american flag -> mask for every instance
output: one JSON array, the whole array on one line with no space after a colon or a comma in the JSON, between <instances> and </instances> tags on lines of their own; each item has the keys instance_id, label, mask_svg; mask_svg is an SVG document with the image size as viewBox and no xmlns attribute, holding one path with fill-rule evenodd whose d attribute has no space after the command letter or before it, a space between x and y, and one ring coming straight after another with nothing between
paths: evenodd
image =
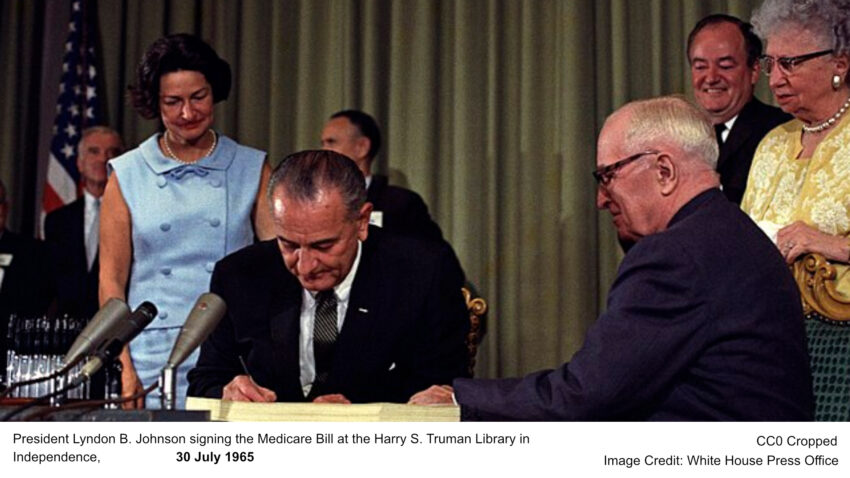
<instances>
[{"instance_id":1,"label":"american flag","mask_svg":"<svg viewBox=\"0 0 850 478\"><path fill-rule=\"evenodd\" d=\"M46 181L42 205L43 215L76 199L79 191L80 175L76 165L77 155L77 146L82 130L88 127L100 124L100 113L96 80L97 74L95 63L95 29L92 22L93 15L86 0L74 0L71 4L71 17L68 36L65 44L57 108L52 135Z\"/></svg>"}]
</instances>

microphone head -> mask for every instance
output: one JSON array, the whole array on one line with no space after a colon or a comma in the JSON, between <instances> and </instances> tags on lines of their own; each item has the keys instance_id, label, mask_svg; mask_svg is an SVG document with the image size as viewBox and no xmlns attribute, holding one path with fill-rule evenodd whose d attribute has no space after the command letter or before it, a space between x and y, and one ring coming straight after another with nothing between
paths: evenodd
<instances>
[{"instance_id":1,"label":"microphone head","mask_svg":"<svg viewBox=\"0 0 850 478\"><path fill-rule=\"evenodd\" d=\"M152 303L145 301L132 312L126 320L122 321L121 325L112 331L108 341L104 345L97 349L97 353L106 362L118 356L125 345L129 344L145 327L153 321L158 312L156 307Z\"/></svg>"},{"instance_id":2,"label":"microphone head","mask_svg":"<svg viewBox=\"0 0 850 478\"><path fill-rule=\"evenodd\" d=\"M123 324L130 315L130 310L126 303L116 298L110 298L89 322L70 347L63 360L63 364L69 364L84 356L92 354L100 345L112 335L111 331Z\"/></svg>"},{"instance_id":3,"label":"microphone head","mask_svg":"<svg viewBox=\"0 0 850 478\"><path fill-rule=\"evenodd\" d=\"M215 293L205 293L200 296L184 324L172 350L166 367L175 368L181 364L207 337L215 328L227 310L224 300Z\"/></svg>"}]
</instances>

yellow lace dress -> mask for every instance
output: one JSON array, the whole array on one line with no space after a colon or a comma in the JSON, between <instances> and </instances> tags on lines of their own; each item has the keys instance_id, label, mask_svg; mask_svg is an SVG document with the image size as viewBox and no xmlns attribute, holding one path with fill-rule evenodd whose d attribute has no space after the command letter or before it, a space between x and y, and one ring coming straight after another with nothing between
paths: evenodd
<instances>
[{"instance_id":1,"label":"yellow lace dress","mask_svg":"<svg viewBox=\"0 0 850 478\"><path fill-rule=\"evenodd\" d=\"M767 134L760 143L754 157L741 207L775 242L775 233L780 228L800 220L828 234L846 237L850 236L850 113L839 122L819 144L810 159L796 159L802 150L801 136L802 123L796 119L779 126ZM850 266L838 264L837 289L850 297Z\"/></svg>"}]
</instances>

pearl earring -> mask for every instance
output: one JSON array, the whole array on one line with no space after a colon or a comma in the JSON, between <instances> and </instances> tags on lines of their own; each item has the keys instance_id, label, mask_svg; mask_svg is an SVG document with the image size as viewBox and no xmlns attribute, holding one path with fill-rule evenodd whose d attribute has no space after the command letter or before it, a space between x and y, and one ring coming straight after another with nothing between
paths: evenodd
<instances>
[{"instance_id":1,"label":"pearl earring","mask_svg":"<svg viewBox=\"0 0 850 478\"><path fill-rule=\"evenodd\" d=\"M832 78L832 87L834 90L838 90L840 88L842 81L841 77L837 74L835 74Z\"/></svg>"}]
</instances>

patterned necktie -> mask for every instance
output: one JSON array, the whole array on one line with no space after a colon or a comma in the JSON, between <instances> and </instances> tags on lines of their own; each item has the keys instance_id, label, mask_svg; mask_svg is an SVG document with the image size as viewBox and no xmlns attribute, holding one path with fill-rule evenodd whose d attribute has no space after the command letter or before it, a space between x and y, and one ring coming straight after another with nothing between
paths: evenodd
<instances>
[{"instance_id":1,"label":"patterned necktie","mask_svg":"<svg viewBox=\"0 0 850 478\"><path fill-rule=\"evenodd\" d=\"M86 255L88 270L91 270L94 261L97 254L99 241L99 214L100 198L96 198L92 203L92 206L90 212L92 216L91 224L85 238Z\"/></svg>"},{"instance_id":2,"label":"patterned necktie","mask_svg":"<svg viewBox=\"0 0 850 478\"><path fill-rule=\"evenodd\" d=\"M320 394L322 386L327 380L333 362L334 348L338 335L337 324L337 301L334 291L331 289L317 293L316 299L317 303L314 322L313 345L316 375L310 393L310 398L314 398Z\"/></svg>"},{"instance_id":3,"label":"patterned necktie","mask_svg":"<svg viewBox=\"0 0 850 478\"><path fill-rule=\"evenodd\" d=\"M723 144L724 142L722 134L726 130L726 126L725 123L715 124L714 127L718 144L719 145Z\"/></svg>"}]
</instances>

